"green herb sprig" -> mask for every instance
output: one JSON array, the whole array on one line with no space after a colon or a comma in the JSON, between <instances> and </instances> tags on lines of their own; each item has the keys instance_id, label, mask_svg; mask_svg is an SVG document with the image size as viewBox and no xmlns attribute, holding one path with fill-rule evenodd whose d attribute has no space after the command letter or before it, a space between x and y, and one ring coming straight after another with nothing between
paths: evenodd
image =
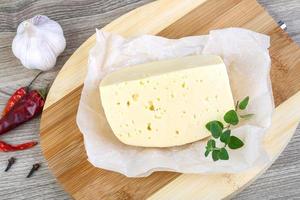
<instances>
[{"instance_id":1,"label":"green herb sprig","mask_svg":"<svg viewBox=\"0 0 300 200\"><path fill-rule=\"evenodd\" d=\"M230 110L224 114L224 120L227 124L226 126L221 122L216 120L208 122L205 127L211 132L212 138L208 141L206 146L205 157L209 156L210 152L211 153L213 161L224 160L229 160L229 155L227 149L228 146L231 149L238 149L244 146L244 144L242 140L235 136L231 136L231 129L230 129L232 125L236 125L240 122L240 118L245 119L251 118L254 114L239 115L238 111L241 110L245 110L249 102L249 96L248 96L241 101L237 101L236 105L235 110ZM224 144L223 147L217 147L216 144L216 140L219 139Z\"/></svg>"}]
</instances>

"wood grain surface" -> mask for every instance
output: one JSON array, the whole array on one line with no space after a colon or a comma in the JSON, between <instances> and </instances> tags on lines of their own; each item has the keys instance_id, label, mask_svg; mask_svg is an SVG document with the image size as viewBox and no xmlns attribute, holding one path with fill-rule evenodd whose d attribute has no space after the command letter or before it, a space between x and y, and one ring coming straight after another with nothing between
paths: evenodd
<instances>
[{"instance_id":1,"label":"wood grain surface","mask_svg":"<svg viewBox=\"0 0 300 200\"><path fill-rule=\"evenodd\" d=\"M50 72L45 73L37 83L36 87L44 86L47 82L51 82L59 68L79 45L93 33L95 27L101 27L115 18L133 8L148 2L148 1L61 1L50 1L7 1L0 2L0 56L1 60L0 71L0 102L2 107L9 95L14 89L29 82L36 72L27 70L23 68L12 54L10 47L11 43L17 24L24 19L28 18L35 14L45 14L61 23L65 32L68 46L66 50L60 58L57 64L58 68ZM0 173L1 180L0 185L0 197L6 199L70 199L55 182L48 170L38 147L34 149L24 152L9 154L0 154L0 164L4 167L7 158L12 155L16 156L19 160L10 173ZM300 164L298 159L299 155L299 130L291 143L282 155L268 171L262 177L243 192L236 197L238 199L253 199L257 197L268 199L294 199L300 196L299 191L299 178L300 174L299 169ZM275 17L277 19L282 19L287 23L292 37L299 42L299 11L299 1L266 1L262 1ZM19 142L37 137L38 123L37 119L17 129L3 138L9 141L14 141ZM35 162L43 162L43 168L32 179L28 180L24 178L31 166Z\"/></svg>"},{"instance_id":2,"label":"wood grain surface","mask_svg":"<svg viewBox=\"0 0 300 200\"><path fill-rule=\"evenodd\" d=\"M173 173L155 173L145 178L127 178L119 174L105 170L94 168L87 160L83 144L82 135L78 129L75 120L81 88L87 69L88 54L95 41L95 36L91 36L68 60L55 80L49 92L47 101L43 113L41 123L41 144L44 154L53 173L66 190L76 199L125 199L167 199L222 199L238 193L260 174L272 163L238 174L193 175ZM282 104L275 111L270 133L265 138L265 147L269 153L271 160L275 160L286 146L300 119L299 115L291 105L283 102L300 90L300 82L298 74L300 70L300 49L265 11L255 0L192 0L188 1L174 0L161 0L139 8L121 17L104 27L104 30L128 36L135 36L144 33L150 33L170 38L179 38L192 35L206 34L212 29L231 27L243 27L272 36L271 41L270 53L272 60L271 78L275 101L276 105ZM292 102L300 102L300 92ZM214 188L219 189L218 193L214 192ZM194 185L192 189L187 185ZM176 198L172 196L176 191ZM300 107L295 103L294 107Z\"/></svg>"}]
</instances>

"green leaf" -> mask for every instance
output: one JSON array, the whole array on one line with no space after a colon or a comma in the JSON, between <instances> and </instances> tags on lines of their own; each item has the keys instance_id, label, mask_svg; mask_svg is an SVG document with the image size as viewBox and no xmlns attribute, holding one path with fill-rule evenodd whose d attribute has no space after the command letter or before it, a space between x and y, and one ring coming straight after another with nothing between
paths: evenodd
<instances>
[{"instance_id":1,"label":"green leaf","mask_svg":"<svg viewBox=\"0 0 300 200\"><path fill-rule=\"evenodd\" d=\"M207 157L211 151L207 150L205 152L205 157Z\"/></svg>"},{"instance_id":2,"label":"green leaf","mask_svg":"<svg viewBox=\"0 0 300 200\"><path fill-rule=\"evenodd\" d=\"M212 153L212 157L214 162L215 161L219 160L219 155L220 151L219 150L214 150Z\"/></svg>"},{"instance_id":3,"label":"green leaf","mask_svg":"<svg viewBox=\"0 0 300 200\"><path fill-rule=\"evenodd\" d=\"M227 150L225 148L221 148L223 149L220 149L219 155L219 159L222 160L229 160L229 156Z\"/></svg>"},{"instance_id":4,"label":"green leaf","mask_svg":"<svg viewBox=\"0 0 300 200\"><path fill-rule=\"evenodd\" d=\"M240 115L241 118L245 119L249 119L255 115L253 114L246 114L244 115Z\"/></svg>"},{"instance_id":5,"label":"green leaf","mask_svg":"<svg viewBox=\"0 0 300 200\"><path fill-rule=\"evenodd\" d=\"M221 142L226 143L224 144L228 144L230 140L230 138L231 130L227 130L222 133L220 138Z\"/></svg>"},{"instance_id":6,"label":"green leaf","mask_svg":"<svg viewBox=\"0 0 300 200\"><path fill-rule=\"evenodd\" d=\"M236 149L241 148L244 144L240 139L234 136L232 136L231 135L230 140L228 145L230 149Z\"/></svg>"},{"instance_id":7,"label":"green leaf","mask_svg":"<svg viewBox=\"0 0 300 200\"><path fill-rule=\"evenodd\" d=\"M249 96L245 97L239 104L239 109L243 110L247 107L249 100Z\"/></svg>"},{"instance_id":8,"label":"green leaf","mask_svg":"<svg viewBox=\"0 0 300 200\"><path fill-rule=\"evenodd\" d=\"M213 137L215 138L219 138L222 132L222 128L220 127L218 123L212 123L210 129L210 131Z\"/></svg>"},{"instance_id":9,"label":"green leaf","mask_svg":"<svg viewBox=\"0 0 300 200\"><path fill-rule=\"evenodd\" d=\"M239 121L239 120L238 116L235 110L231 110L227 112L224 116L224 121L228 123L233 125L237 125Z\"/></svg>"},{"instance_id":10,"label":"green leaf","mask_svg":"<svg viewBox=\"0 0 300 200\"><path fill-rule=\"evenodd\" d=\"M211 125L215 123L217 123L223 130L224 126L223 123L219 121L215 120L213 121L211 121L206 124L206 128L210 131L211 131Z\"/></svg>"},{"instance_id":11,"label":"green leaf","mask_svg":"<svg viewBox=\"0 0 300 200\"><path fill-rule=\"evenodd\" d=\"M215 140L211 139L209 141L208 139L207 145L208 149L211 149L216 147L216 145Z\"/></svg>"}]
</instances>

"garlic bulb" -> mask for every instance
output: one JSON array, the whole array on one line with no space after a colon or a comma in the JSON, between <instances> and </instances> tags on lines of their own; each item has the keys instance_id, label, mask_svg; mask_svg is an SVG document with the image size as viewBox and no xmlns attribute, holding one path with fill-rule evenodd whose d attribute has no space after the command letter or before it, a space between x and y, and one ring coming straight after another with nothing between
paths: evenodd
<instances>
[{"instance_id":1,"label":"garlic bulb","mask_svg":"<svg viewBox=\"0 0 300 200\"><path fill-rule=\"evenodd\" d=\"M18 26L17 33L13 41L12 46L12 50L14 54L21 62L26 68L31 69L39 69L45 71L51 69L55 64L58 56L65 49L66 43L61 26L56 22L50 19L47 16L39 15L23 22Z\"/></svg>"}]
</instances>

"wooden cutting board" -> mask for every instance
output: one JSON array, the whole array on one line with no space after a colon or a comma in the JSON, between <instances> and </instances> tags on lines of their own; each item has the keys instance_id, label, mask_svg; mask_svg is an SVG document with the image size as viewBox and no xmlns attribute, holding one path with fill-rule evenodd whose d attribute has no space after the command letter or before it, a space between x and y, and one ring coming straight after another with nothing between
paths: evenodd
<instances>
[{"instance_id":1,"label":"wooden cutting board","mask_svg":"<svg viewBox=\"0 0 300 200\"><path fill-rule=\"evenodd\" d=\"M128 178L117 173L96 168L88 162L81 134L78 129L75 120L83 82L86 74L88 53L95 42L95 35L91 36L68 60L58 75L50 90L43 113L41 121L41 144L44 155L48 162L49 166L66 191L76 199L118 199L127 200L134 199L138 200L145 199L208 199L220 199L232 196L247 186L269 167L283 150L292 136L300 119L300 59L300 49L255 0L160 0L141 7L126 14L106 26L104 30L121 34L125 36L135 36L145 33L158 35L170 38L178 38L193 35L206 34L213 29L229 27L243 27L272 36L271 41L270 53L272 60L271 76L275 102L277 107L273 117L273 122L264 141L264 145L272 160L264 166L260 166L239 174L225 174L203 175L183 174L167 172L157 172L146 178Z\"/></svg>"}]
</instances>

